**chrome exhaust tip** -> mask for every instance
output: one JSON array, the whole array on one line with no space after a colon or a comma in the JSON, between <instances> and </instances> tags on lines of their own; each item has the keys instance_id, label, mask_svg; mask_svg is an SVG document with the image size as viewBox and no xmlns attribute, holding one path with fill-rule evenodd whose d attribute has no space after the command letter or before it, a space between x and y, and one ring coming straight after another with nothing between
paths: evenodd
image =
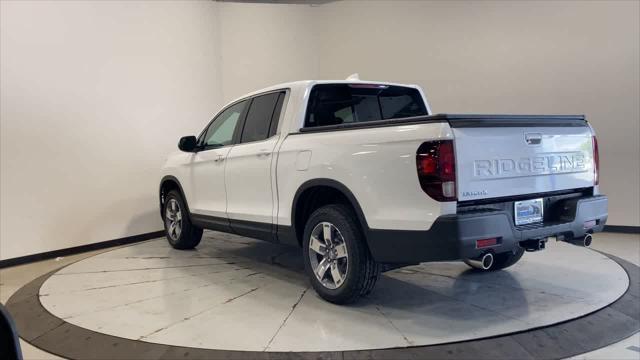
<instances>
[{"instance_id":1,"label":"chrome exhaust tip","mask_svg":"<svg viewBox=\"0 0 640 360\"><path fill-rule=\"evenodd\" d=\"M467 259L463 260L469 265L474 268L485 270L488 270L493 264L494 258L492 254L491 253L487 253L475 259Z\"/></svg>"},{"instance_id":2,"label":"chrome exhaust tip","mask_svg":"<svg viewBox=\"0 0 640 360\"><path fill-rule=\"evenodd\" d=\"M593 238L592 239L592 234L588 233L583 236L585 237L578 237L571 239L566 239L562 241L564 241L572 244L577 246L588 247L592 244Z\"/></svg>"}]
</instances>

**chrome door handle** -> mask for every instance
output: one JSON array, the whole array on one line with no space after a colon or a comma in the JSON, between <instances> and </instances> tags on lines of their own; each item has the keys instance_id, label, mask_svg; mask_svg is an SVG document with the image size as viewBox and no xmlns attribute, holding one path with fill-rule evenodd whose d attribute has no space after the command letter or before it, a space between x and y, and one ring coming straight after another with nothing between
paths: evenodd
<instances>
[{"instance_id":1,"label":"chrome door handle","mask_svg":"<svg viewBox=\"0 0 640 360\"><path fill-rule=\"evenodd\" d=\"M222 155L218 155L217 158L214 159L215 162L219 162L224 161L224 156Z\"/></svg>"},{"instance_id":2,"label":"chrome door handle","mask_svg":"<svg viewBox=\"0 0 640 360\"><path fill-rule=\"evenodd\" d=\"M261 157L262 156L267 157L271 155L271 152L269 150L263 149L261 150L257 153L257 156Z\"/></svg>"}]
</instances>

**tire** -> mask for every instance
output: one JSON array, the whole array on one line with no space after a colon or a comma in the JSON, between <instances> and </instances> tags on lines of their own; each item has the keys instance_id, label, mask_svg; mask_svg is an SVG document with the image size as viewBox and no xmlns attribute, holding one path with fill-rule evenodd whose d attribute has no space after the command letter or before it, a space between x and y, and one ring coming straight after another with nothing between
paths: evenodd
<instances>
[{"instance_id":1,"label":"tire","mask_svg":"<svg viewBox=\"0 0 640 360\"><path fill-rule=\"evenodd\" d=\"M169 243L173 248L181 250L193 249L200 243L203 233L202 229L194 226L191 222L183 199L179 192L172 190L167 195L165 199L163 211L163 217L166 237Z\"/></svg>"},{"instance_id":2,"label":"tire","mask_svg":"<svg viewBox=\"0 0 640 360\"><path fill-rule=\"evenodd\" d=\"M484 271L495 271L504 269L509 267L513 265L519 261L522 257L525 251L523 248L519 248L514 252L507 252L496 254L494 254L494 258L491 267L485 270L479 269L477 270ZM466 261L464 262L473 268L474 268L471 264Z\"/></svg>"},{"instance_id":3,"label":"tire","mask_svg":"<svg viewBox=\"0 0 640 360\"><path fill-rule=\"evenodd\" d=\"M358 222L352 210L346 206L337 204L325 206L313 212L307 221L304 232L303 245L303 255L306 272L315 291L325 300L337 304L346 304L354 302L362 296L368 295L374 287L380 273L380 267L373 259L367 247ZM326 228L331 236L331 241L327 242L324 237ZM318 274L324 268L322 279ZM316 240L312 240L312 235Z\"/></svg>"}]
</instances>

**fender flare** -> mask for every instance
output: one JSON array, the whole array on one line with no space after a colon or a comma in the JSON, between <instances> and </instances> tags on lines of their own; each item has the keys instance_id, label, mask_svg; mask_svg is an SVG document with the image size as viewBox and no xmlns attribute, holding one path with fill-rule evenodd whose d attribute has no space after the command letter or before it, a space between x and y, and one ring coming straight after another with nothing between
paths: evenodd
<instances>
[{"instance_id":1,"label":"fender flare","mask_svg":"<svg viewBox=\"0 0 640 360\"><path fill-rule=\"evenodd\" d=\"M367 235L369 228L365 215L358 201L349 188L340 182L332 179L324 178L318 178L309 180L300 185L293 199L291 211L291 223L294 230L296 226L296 216L297 208L300 196L308 189L317 186L323 186L330 187L342 193L348 200L355 211L365 236Z\"/></svg>"},{"instance_id":2,"label":"fender flare","mask_svg":"<svg viewBox=\"0 0 640 360\"><path fill-rule=\"evenodd\" d=\"M179 180L174 176L170 175L166 175L161 179L158 191L158 197L160 209L161 216L164 220L164 216L162 212L162 189L165 183L169 181L176 183L181 196L185 205L187 214L191 220L191 214L187 200L181 184Z\"/></svg>"}]
</instances>

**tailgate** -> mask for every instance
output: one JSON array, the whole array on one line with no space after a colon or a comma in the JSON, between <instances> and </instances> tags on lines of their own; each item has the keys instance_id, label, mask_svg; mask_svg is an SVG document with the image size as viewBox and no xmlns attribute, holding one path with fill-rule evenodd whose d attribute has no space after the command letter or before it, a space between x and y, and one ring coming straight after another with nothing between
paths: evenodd
<instances>
[{"instance_id":1,"label":"tailgate","mask_svg":"<svg viewBox=\"0 0 640 360\"><path fill-rule=\"evenodd\" d=\"M458 200L462 201L540 193L594 186L593 150L591 130L586 121L565 123L548 118L543 121L534 121L515 118L508 119L504 118L498 121L466 119L462 122L450 121L454 136L457 170L457 184Z\"/></svg>"}]
</instances>

